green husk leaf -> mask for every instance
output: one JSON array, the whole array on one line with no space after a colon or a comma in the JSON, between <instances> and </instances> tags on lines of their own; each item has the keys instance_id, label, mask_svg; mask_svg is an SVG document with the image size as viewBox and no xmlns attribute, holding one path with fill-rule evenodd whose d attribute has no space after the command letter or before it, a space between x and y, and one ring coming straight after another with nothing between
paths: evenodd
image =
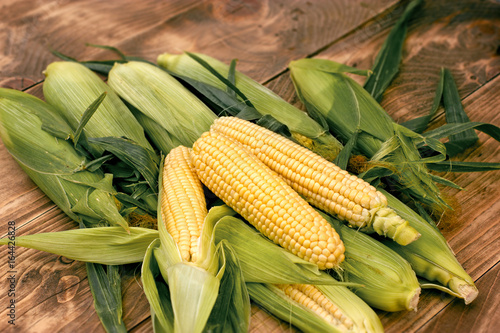
<instances>
[{"instance_id":1,"label":"green husk leaf","mask_svg":"<svg viewBox=\"0 0 500 333\"><path fill-rule=\"evenodd\" d=\"M105 273L104 266L93 263L86 263L87 273L90 289L94 299L94 308L99 317L102 324L108 333L121 332L128 332L122 318L122 307L121 280L119 270L119 266L108 265Z\"/></svg>"},{"instance_id":2,"label":"green husk leaf","mask_svg":"<svg viewBox=\"0 0 500 333\"><path fill-rule=\"evenodd\" d=\"M221 81L237 95L239 96L246 105L252 108L255 108L251 102L241 91L238 87L229 80L224 77L214 68L206 61L197 55L189 52L185 52L187 55L197 62Z\"/></svg>"},{"instance_id":3,"label":"green husk leaf","mask_svg":"<svg viewBox=\"0 0 500 333\"><path fill-rule=\"evenodd\" d=\"M490 136L495 140L500 142L500 127L496 126L492 124L479 122L470 122L468 123L462 123L446 124L436 129L428 131L423 134L424 137L429 138L438 139L448 137L466 131L470 129L475 129L480 131Z\"/></svg>"},{"instance_id":4,"label":"green husk leaf","mask_svg":"<svg viewBox=\"0 0 500 333\"><path fill-rule=\"evenodd\" d=\"M303 260L273 243L267 239L263 237L261 233L249 226L239 219L231 216L225 216L219 220L214 229L215 243L217 244L223 240L227 242L235 253L238 258L245 282L276 283L328 283L332 281L328 278L326 278L321 273L316 265Z\"/></svg>"},{"instance_id":5,"label":"green husk leaf","mask_svg":"<svg viewBox=\"0 0 500 333\"><path fill-rule=\"evenodd\" d=\"M153 150L147 149L130 140L124 138L110 137L106 137L104 138L97 138L89 139L90 142L103 148L103 150L111 152L121 160L140 172L151 188L155 193L157 191L158 183L158 169L159 159Z\"/></svg>"},{"instance_id":6,"label":"green husk leaf","mask_svg":"<svg viewBox=\"0 0 500 333\"><path fill-rule=\"evenodd\" d=\"M73 62L52 62L45 71L46 79L43 86L44 95L48 103L54 106L58 113L64 117L75 131L81 121L82 113L101 95L106 91L106 97L87 122L83 130L87 139L107 137L125 137L148 149L153 149L145 137L143 129L115 92L96 74L81 64ZM96 150L95 154L101 155L103 150L91 145L92 149Z\"/></svg>"},{"instance_id":7,"label":"green husk leaf","mask_svg":"<svg viewBox=\"0 0 500 333\"><path fill-rule=\"evenodd\" d=\"M450 71L448 69L444 69L444 80L443 101L447 123L468 123L470 120L463 109L460 97L458 93L458 89L452 76ZM449 141L447 145L447 154L450 156L455 156L471 146L480 139L472 128L463 132L449 136Z\"/></svg>"},{"instance_id":8,"label":"green husk leaf","mask_svg":"<svg viewBox=\"0 0 500 333\"><path fill-rule=\"evenodd\" d=\"M30 248L63 256L73 260L103 264L108 265L117 265L141 262L149 245L154 239L158 238L158 231L144 228L130 227L128 232L120 227L98 227L92 228L62 231L21 236L16 237L16 246ZM9 239L3 237L0 241L0 245L8 245Z\"/></svg>"},{"instance_id":9,"label":"green husk leaf","mask_svg":"<svg viewBox=\"0 0 500 333\"><path fill-rule=\"evenodd\" d=\"M443 68L440 73L440 77L437 88L432 108L431 109L429 115L427 115L410 120L400 124L417 133L421 133L425 131L429 123L436 113L441 103L444 87L444 73Z\"/></svg>"},{"instance_id":10,"label":"green husk leaf","mask_svg":"<svg viewBox=\"0 0 500 333\"><path fill-rule=\"evenodd\" d=\"M220 248L220 265L224 270L224 274L222 277L219 290L219 294L204 331L215 332L248 332L250 317L250 301L248 293L236 254L223 239L219 244Z\"/></svg>"},{"instance_id":11,"label":"green husk leaf","mask_svg":"<svg viewBox=\"0 0 500 333\"><path fill-rule=\"evenodd\" d=\"M123 52L118 49L118 48L106 45L101 45L89 43L86 43L86 46L89 46L97 48L104 49L112 51L118 55L122 60L126 60L126 58L127 58Z\"/></svg>"},{"instance_id":12,"label":"green husk leaf","mask_svg":"<svg viewBox=\"0 0 500 333\"><path fill-rule=\"evenodd\" d=\"M283 124L278 121L273 117L270 115L264 115L255 123L260 126L268 129L285 137L289 139L294 140L292 137L290 132L287 126Z\"/></svg>"},{"instance_id":13,"label":"green husk leaf","mask_svg":"<svg viewBox=\"0 0 500 333\"><path fill-rule=\"evenodd\" d=\"M413 0L406 8L403 14L398 20L390 32L376 58L372 70L373 74L369 76L363 87L379 102L384 92L398 72L401 61L402 55L403 44L406 37L408 21L421 3L422 3L422 0Z\"/></svg>"},{"instance_id":14,"label":"green husk leaf","mask_svg":"<svg viewBox=\"0 0 500 333\"><path fill-rule=\"evenodd\" d=\"M157 280L156 282L160 301L163 307L167 313L168 318L173 318L173 310L171 304L170 292L167 285L162 281ZM158 319L158 315L151 308L151 313L153 329L154 333L170 332L174 332L173 325L173 321L171 320L168 325L169 326L164 326Z\"/></svg>"},{"instance_id":15,"label":"green husk leaf","mask_svg":"<svg viewBox=\"0 0 500 333\"><path fill-rule=\"evenodd\" d=\"M232 59L230 65L229 64L228 77L228 81L234 86L235 86L236 78L236 65L237 61L236 59ZM236 94L235 90L228 86L226 90L231 96L236 98L237 95Z\"/></svg>"},{"instance_id":16,"label":"green husk leaf","mask_svg":"<svg viewBox=\"0 0 500 333\"><path fill-rule=\"evenodd\" d=\"M335 164L340 168L344 170L346 170L349 162L349 159L356 144L359 133L359 131L355 131L353 135L349 140L336 158L335 157L334 164Z\"/></svg>"},{"instance_id":17,"label":"green husk leaf","mask_svg":"<svg viewBox=\"0 0 500 333\"><path fill-rule=\"evenodd\" d=\"M208 131L210 126L217 117L210 109L164 70L144 62L132 61L125 64L116 64L109 74L108 83L119 95L138 110L161 126L186 147L190 147L204 132Z\"/></svg>"},{"instance_id":18,"label":"green husk leaf","mask_svg":"<svg viewBox=\"0 0 500 333\"><path fill-rule=\"evenodd\" d=\"M149 245L145 254L141 270L141 278L145 295L151 308L151 312L154 313L155 321L162 329L169 332L173 332L173 311L170 300L170 293L167 287L161 294L160 292L161 288L156 278L160 273L156 259L153 254L153 250L159 247L161 243L159 239L157 238Z\"/></svg>"},{"instance_id":19,"label":"green husk leaf","mask_svg":"<svg viewBox=\"0 0 500 333\"><path fill-rule=\"evenodd\" d=\"M84 112L80 121L77 127L73 136L73 139L75 148L76 148L79 142L80 137L85 126L97 110L100 105L106 96L108 92L103 92Z\"/></svg>"},{"instance_id":20,"label":"green husk leaf","mask_svg":"<svg viewBox=\"0 0 500 333\"><path fill-rule=\"evenodd\" d=\"M311 311L298 303L292 301L279 289L271 284L251 283L247 283L248 291L252 300L269 311L277 317L305 332L317 333L323 332L327 333L332 332L341 332L341 330L331 325Z\"/></svg>"},{"instance_id":21,"label":"green husk leaf","mask_svg":"<svg viewBox=\"0 0 500 333\"><path fill-rule=\"evenodd\" d=\"M219 279L205 270L189 264L183 263L178 263L167 268L168 282L174 316L174 330L181 332L202 332L213 308L217 297L220 283Z\"/></svg>"},{"instance_id":22,"label":"green husk leaf","mask_svg":"<svg viewBox=\"0 0 500 333\"><path fill-rule=\"evenodd\" d=\"M448 160L443 162L427 164L428 168L434 171L443 172L478 172L498 170L500 169L500 163L475 162L452 161Z\"/></svg>"},{"instance_id":23,"label":"green husk leaf","mask_svg":"<svg viewBox=\"0 0 500 333\"><path fill-rule=\"evenodd\" d=\"M477 290L472 279L465 271L457 260L445 239L436 227L430 224L407 206L391 195L382 189L378 189L387 197L389 205L403 218L409 222L422 236L419 240L405 246L401 246L393 242L381 241L399 254L409 262L417 275L426 279L432 282L436 282L451 290L455 293L460 294L467 304L476 298L477 294Z\"/></svg>"}]
</instances>

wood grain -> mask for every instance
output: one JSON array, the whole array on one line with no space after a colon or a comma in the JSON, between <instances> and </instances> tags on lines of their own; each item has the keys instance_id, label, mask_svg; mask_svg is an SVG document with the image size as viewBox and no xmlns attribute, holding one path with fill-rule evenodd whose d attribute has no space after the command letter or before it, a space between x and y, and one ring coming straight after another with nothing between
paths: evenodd
<instances>
[{"instance_id":1,"label":"wood grain","mask_svg":"<svg viewBox=\"0 0 500 333\"><path fill-rule=\"evenodd\" d=\"M0 86L22 89L42 79L43 68L56 59L50 52L51 48L82 60L115 58L110 51L86 47L85 42L116 46L129 55L138 56L154 61L158 53L188 50L206 53L227 62L233 58L239 58L238 69L261 82L269 81L268 86L293 104L301 107L285 69L289 61L307 56L327 58L361 68L369 68L386 36L408 2L393 0L362 1L252 0L159 1L149 0L141 2L126 0L118 2L88 1L22 1L4 0L0 5L2 16L0 23ZM385 94L381 105L399 122L429 112L441 67L449 68L456 80L465 109L471 120L489 122L499 125L500 58L498 52L500 36L500 4L495 1L426 1L410 22L400 72ZM478 299L466 307L462 301L437 291L423 291L418 312L378 313L387 332L494 332L500 322L498 287L500 252L500 172L460 174L439 173L463 187L465 192L443 187L443 192L455 206L455 213L444 215L439 224L440 229L466 270L477 283L480 293ZM93 307L84 264L51 254L18 248L16 252L17 332L62 332L73 331L103 332ZM7 233L6 221L16 221L18 235L65 230L77 227L25 175L0 142L0 171L6 176L0 184L0 236ZM127 265L123 270L122 285L125 323L130 332L152 332L148 303L141 289L138 265ZM479 134L480 142L455 158L468 161L500 162L500 144L483 134ZM253 304L250 332L296 332L294 328L273 317ZM0 262L0 331L9 331L4 304L8 304L5 281L8 276L7 259ZM445 122L441 111L431 125L435 127ZM42 98L41 88L37 87L29 92ZM7 257L7 248L2 248L3 259Z\"/></svg>"}]
</instances>

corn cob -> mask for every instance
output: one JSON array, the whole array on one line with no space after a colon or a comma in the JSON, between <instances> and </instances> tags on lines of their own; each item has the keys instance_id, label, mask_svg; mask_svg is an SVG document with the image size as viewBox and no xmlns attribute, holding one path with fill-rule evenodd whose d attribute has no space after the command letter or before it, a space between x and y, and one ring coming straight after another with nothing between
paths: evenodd
<instances>
[{"instance_id":1,"label":"corn cob","mask_svg":"<svg viewBox=\"0 0 500 333\"><path fill-rule=\"evenodd\" d=\"M238 142L246 147L265 164L284 178L289 185L303 196L313 205L348 222L352 226L367 232L376 232L381 235L388 236L404 246L417 239L419 235L417 231L409 226L408 222L399 217L391 208L387 207L387 198L372 186L361 179L348 173L320 156L301 146L271 131L245 120L233 117L221 117L215 121L210 130L216 131Z\"/></svg>"},{"instance_id":2,"label":"corn cob","mask_svg":"<svg viewBox=\"0 0 500 333\"><path fill-rule=\"evenodd\" d=\"M197 254L198 242L207 212L205 197L203 191L202 185L196 174L192 165L190 154L190 150L182 145L170 151L165 159L164 166L163 180L164 193L161 204L162 208L163 219L168 232L174 239L178 246L184 261L195 262Z\"/></svg>"},{"instance_id":3,"label":"corn cob","mask_svg":"<svg viewBox=\"0 0 500 333\"><path fill-rule=\"evenodd\" d=\"M317 264L320 269L335 268L344 258L344 246L335 230L305 201L275 173L268 168L244 147L221 134L216 132L206 132L193 146L193 163L200 179L205 185L228 205L241 215L271 240L307 261Z\"/></svg>"},{"instance_id":4,"label":"corn cob","mask_svg":"<svg viewBox=\"0 0 500 333\"><path fill-rule=\"evenodd\" d=\"M253 283L246 283L252 300L278 317L295 326L304 332L383 332L384 330L379 318L371 308L347 288L342 286L326 285L311 285L297 284L277 285Z\"/></svg>"},{"instance_id":5,"label":"corn cob","mask_svg":"<svg viewBox=\"0 0 500 333\"><path fill-rule=\"evenodd\" d=\"M240 72L236 70L235 75L235 85L249 100L260 114L265 115L270 115L281 123L287 126L295 140L313 151L329 160L334 160L342 148L342 144L323 127L304 112L284 100L279 96L269 89ZM190 78L217 88L221 90L227 90L226 85L210 72L186 53L178 55L165 53L158 56L157 63L162 67L178 75ZM207 55L196 53L195 55L207 63L221 75L227 79L229 71L229 66L218 60Z\"/></svg>"}]
</instances>

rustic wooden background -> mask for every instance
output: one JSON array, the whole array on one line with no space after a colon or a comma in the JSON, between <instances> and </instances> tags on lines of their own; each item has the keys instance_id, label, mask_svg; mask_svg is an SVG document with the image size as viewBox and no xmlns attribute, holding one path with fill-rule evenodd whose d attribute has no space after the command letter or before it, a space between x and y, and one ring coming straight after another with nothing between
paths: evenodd
<instances>
[{"instance_id":1,"label":"rustic wooden background","mask_svg":"<svg viewBox=\"0 0 500 333\"><path fill-rule=\"evenodd\" d=\"M138 56L154 61L161 52L197 51L205 53L227 62L234 58L239 58L239 70L265 84L291 102L299 105L286 69L289 61L308 56L327 58L362 68L369 68L386 36L408 2L392 0L273 0L204 0L135 1L0 0L0 86L21 89L43 79L42 72L50 62L57 60L49 51L56 50L82 60L108 59L114 56L108 51L87 47L86 43L112 45L132 56ZM493 0L427 1L410 22L401 71L384 96L382 105L399 122L427 113L431 106L441 66L449 68L456 79L465 109L471 119L500 125L499 105L500 99L500 2ZM466 270L476 281L480 294L472 304L465 306L462 301L436 291L423 291L418 312L379 313L387 332L496 332L500 324L500 222L500 172L460 174L441 174L466 189L461 191L446 188L442 191L456 202L457 210L441 218L440 228ZM103 332L95 313L83 263L33 250L16 248L16 332ZM0 236L5 237L8 221L15 221L19 235L64 230L77 227L30 180L12 159L0 140L0 172L4 175L0 187ZM150 332L152 328L147 301L141 290L139 265L129 265L124 271L123 283L125 323L130 332ZM467 161L500 162L500 144L480 133L480 142L456 158ZM8 323L7 247L0 249L0 332L12 329ZM251 332L284 332L292 329L253 305ZM443 124L444 116L440 113L432 124ZM32 93L40 95L40 89L33 89Z\"/></svg>"}]
</instances>

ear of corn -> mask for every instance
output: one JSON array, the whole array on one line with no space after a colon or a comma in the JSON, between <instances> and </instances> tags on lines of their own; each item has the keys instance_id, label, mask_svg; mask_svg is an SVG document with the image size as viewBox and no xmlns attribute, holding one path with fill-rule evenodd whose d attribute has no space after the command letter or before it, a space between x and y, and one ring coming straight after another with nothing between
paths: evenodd
<instances>
[{"instance_id":1,"label":"ear of corn","mask_svg":"<svg viewBox=\"0 0 500 333\"><path fill-rule=\"evenodd\" d=\"M305 145L310 149L323 156L329 160L333 160L338 154L342 148L340 142L327 132L327 130L311 118L305 113L287 102L267 88L238 71L235 71L235 85L249 100L261 115L270 115L281 123L287 126L295 140ZM157 60L159 65L178 75L190 78L218 88L225 91L227 88L225 84L187 54L175 55L166 53L159 56ZM203 54L194 54L206 62L225 78L228 78L229 66L213 58Z\"/></svg>"},{"instance_id":2,"label":"ear of corn","mask_svg":"<svg viewBox=\"0 0 500 333\"><path fill-rule=\"evenodd\" d=\"M206 202L201 182L197 177L191 162L190 150L182 145L170 151L165 159L163 177L163 186L165 193L163 197L162 206L163 219L165 222L168 233L172 236L178 245L183 260L189 262L196 262L198 246L205 218L207 214Z\"/></svg>"},{"instance_id":3,"label":"ear of corn","mask_svg":"<svg viewBox=\"0 0 500 333\"><path fill-rule=\"evenodd\" d=\"M144 135L144 130L125 105L106 83L88 68L75 62L54 62L49 65L44 73L46 77L43 87L44 96L47 102L53 106L68 122L75 131L79 125L82 114L103 92L107 92L106 97L85 127L84 132L88 138L115 137L125 137L132 140L146 149L153 150ZM90 144L100 155L104 150L96 144Z\"/></svg>"},{"instance_id":4,"label":"ear of corn","mask_svg":"<svg viewBox=\"0 0 500 333\"><path fill-rule=\"evenodd\" d=\"M384 332L383 327L376 313L358 297L345 287L328 285L315 286L311 285L278 285L246 283L252 300L279 318L295 326L304 332Z\"/></svg>"},{"instance_id":5,"label":"ear of corn","mask_svg":"<svg viewBox=\"0 0 500 333\"><path fill-rule=\"evenodd\" d=\"M168 318L161 305L155 282L151 277L152 272L143 271L146 293L155 314L163 327L173 326L176 332L201 332L207 327L226 325L230 322L247 329L250 305L248 296L243 286L243 281L239 276L239 269L227 247L214 244L212 234L214 226L222 216L234 214L229 208L212 209L207 213L206 204L202 186L193 169L190 154L191 149L181 146L174 149L165 157L160 175L159 206L158 212L159 240L150 250L158 267L158 271L168 284L173 318ZM225 302L229 299L230 305L221 307L219 297L226 297ZM233 283L226 283L229 278ZM152 260L150 255L148 260Z\"/></svg>"},{"instance_id":6,"label":"ear of corn","mask_svg":"<svg viewBox=\"0 0 500 333\"><path fill-rule=\"evenodd\" d=\"M416 145L422 138L417 134L396 124L372 96L345 73L358 71L344 65L323 59L302 59L291 62L289 66L292 79L299 97L306 105L309 111L321 114L329 124L330 130L344 142L352 138L356 131L361 131L354 149L379 162L383 162L394 174L391 178L395 185L408 196L433 208L444 208L448 206L442 198L439 190L425 165L427 161L421 157ZM433 142L434 148L442 144L438 142ZM442 150L440 158L445 159L445 154ZM427 143L433 141L427 138Z\"/></svg>"},{"instance_id":7,"label":"ear of corn","mask_svg":"<svg viewBox=\"0 0 500 333\"><path fill-rule=\"evenodd\" d=\"M346 260L341 264L343 277L346 281L361 285L361 287L355 286L351 287L359 297L372 307L391 312L410 310L417 310L418 301L421 289L415 273L409 263L393 250L369 236L354 230L345 226L328 215L322 214L335 228L346 246ZM387 243L395 243L388 240Z\"/></svg>"},{"instance_id":8,"label":"ear of corn","mask_svg":"<svg viewBox=\"0 0 500 333\"><path fill-rule=\"evenodd\" d=\"M421 239L417 242L406 247L399 246L388 242L385 244L398 253L410 263L417 275L430 281L437 282L446 288L450 294L463 298L467 305L471 302L478 296L478 291L473 280L466 272L456 258L453 252L439 230L430 224L412 210L389 193L385 193L391 206L402 216L410 222L413 227L419 231L422 235Z\"/></svg>"},{"instance_id":9,"label":"ear of corn","mask_svg":"<svg viewBox=\"0 0 500 333\"><path fill-rule=\"evenodd\" d=\"M184 146L191 147L194 141L204 132L208 130L216 116L212 111L175 79L163 70L150 64L132 61L124 64L115 64L109 74L108 84L124 99L142 113L160 126ZM149 133L153 137L157 134ZM167 154L168 150L163 152Z\"/></svg>"},{"instance_id":10,"label":"ear of corn","mask_svg":"<svg viewBox=\"0 0 500 333\"><path fill-rule=\"evenodd\" d=\"M207 132L193 145L193 163L200 180L213 192L227 204L252 224L267 237L299 257L318 265L320 269L337 267L344 258L344 247L334 229L286 183L241 145L217 132Z\"/></svg>"},{"instance_id":11,"label":"ear of corn","mask_svg":"<svg viewBox=\"0 0 500 333\"><path fill-rule=\"evenodd\" d=\"M290 186L304 197L313 205L348 222L353 227L368 232L376 232L380 235L389 237L404 246L419 238L418 232L388 207L386 197L372 186L361 179L342 170L334 164L305 148L273 132L248 121L232 117L221 117L215 121L210 130L216 131L238 142L248 148L255 156L283 178Z\"/></svg>"},{"instance_id":12,"label":"ear of corn","mask_svg":"<svg viewBox=\"0 0 500 333\"><path fill-rule=\"evenodd\" d=\"M45 119L58 117L54 109L44 102L25 93L0 88L0 135L7 149L23 169L49 198L69 216L76 221L94 225L101 223L107 223L128 228L127 223L120 214L113 197L115 191L111 184L111 177L105 177L100 171L92 172L82 170L86 162L84 157L80 156L69 142L59 139L44 131L42 121L38 114L45 113Z\"/></svg>"}]
</instances>

